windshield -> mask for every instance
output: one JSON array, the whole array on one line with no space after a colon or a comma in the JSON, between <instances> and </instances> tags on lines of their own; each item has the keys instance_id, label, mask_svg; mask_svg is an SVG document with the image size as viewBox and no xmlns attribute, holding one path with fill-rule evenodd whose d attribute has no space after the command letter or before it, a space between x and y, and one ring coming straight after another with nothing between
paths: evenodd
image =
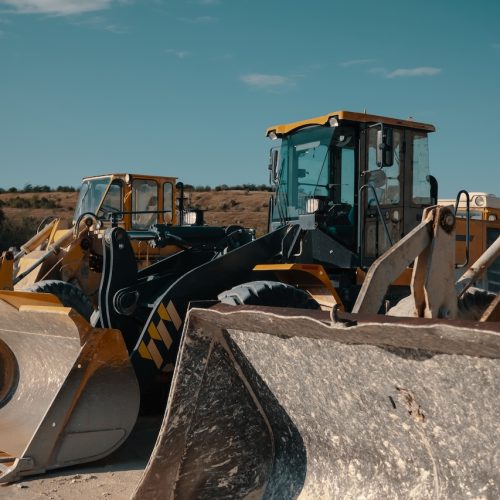
<instances>
[{"instance_id":1,"label":"windshield","mask_svg":"<svg viewBox=\"0 0 500 500\"><path fill-rule=\"evenodd\" d=\"M89 212L97 216L97 211L105 193L111 181L111 177L103 177L94 179L84 180L80 188L79 195L75 211L73 223L74 221L75 223L82 214Z\"/></svg>"},{"instance_id":2,"label":"windshield","mask_svg":"<svg viewBox=\"0 0 500 500\"><path fill-rule=\"evenodd\" d=\"M328 127L311 127L294 133L287 137L283 138L280 151L279 180L276 195L276 209L272 215L277 220L284 218L294 218L306 213L306 204L308 197L329 196L329 168L330 158L329 147L335 129Z\"/></svg>"},{"instance_id":3,"label":"windshield","mask_svg":"<svg viewBox=\"0 0 500 500\"><path fill-rule=\"evenodd\" d=\"M412 199L413 203L418 204L430 205L432 201L431 198L431 188L429 166L429 160L428 139L426 134L418 132L414 132L413 139L413 171L412 194Z\"/></svg>"},{"instance_id":4,"label":"windshield","mask_svg":"<svg viewBox=\"0 0 500 500\"><path fill-rule=\"evenodd\" d=\"M349 126L340 126L335 128L318 126L300 130L282 139L279 158L278 175L278 181L273 212L273 221L282 222L292 219L297 219L300 215L308 213L307 207L308 201L312 198L316 199L331 214L335 213L334 206L343 205L353 207L354 202L356 167L355 150L357 143L355 129Z\"/></svg>"}]
</instances>

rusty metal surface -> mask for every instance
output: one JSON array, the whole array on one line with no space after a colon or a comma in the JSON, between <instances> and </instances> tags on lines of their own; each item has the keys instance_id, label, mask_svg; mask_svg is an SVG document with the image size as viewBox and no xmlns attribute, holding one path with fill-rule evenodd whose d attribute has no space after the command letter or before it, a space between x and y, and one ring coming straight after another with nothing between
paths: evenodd
<instances>
[{"instance_id":1,"label":"rusty metal surface","mask_svg":"<svg viewBox=\"0 0 500 500\"><path fill-rule=\"evenodd\" d=\"M343 324L331 325L310 317L279 316L257 308L227 312L191 309L163 426L148 466L134 499L170 498L399 498L462 498L466 497L499 498L499 429L500 347L498 325L491 323L491 329L477 329L474 323L448 324L422 319L420 324L374 321L348 327Z\"/></svg>"},{"instance_id":2,"label":"rusty metal surface","mask_svg":"<svg viewBox=\"0 0 500 500\"><path fill-rule=\"evenodd\" d=\"M40 473L46 470L97 459L113 451L124 441L135 423L139 401L138 387L121 334L115 330L93 329L78 315L67 308L50 305L46 307L34 306L18 309L0 299L0 359L9 361L0 365L0 451L5 456L14 458L14 463L0 461L0 482L16 480L22 475Z\"/></svg>"}]
</instances>

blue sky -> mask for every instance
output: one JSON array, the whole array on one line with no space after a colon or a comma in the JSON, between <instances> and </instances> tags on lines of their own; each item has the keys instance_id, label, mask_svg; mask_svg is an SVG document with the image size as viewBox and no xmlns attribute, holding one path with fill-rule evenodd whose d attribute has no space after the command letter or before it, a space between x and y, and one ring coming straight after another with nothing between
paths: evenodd
<instances>
[{"instance_id":1,"label":"blue sky","mask_svg":"<svg viewBox=\"0 0 500 500\"><path fill-rule=\"evenodd\" d=\"M268 126L320 115L342 108L434 123L438 130L430 139L431 170L440 182L440 195L452 197L461 188L500 194L500 125L500 1L378 0L337 1L331 0L0 0L0 164L2 188L27 184L77 185L83 176L114 171L126 171L179 176L185 183L204 184L267 183L267 158L270 141L263 136Z\"/></svg>"}]
</instances>

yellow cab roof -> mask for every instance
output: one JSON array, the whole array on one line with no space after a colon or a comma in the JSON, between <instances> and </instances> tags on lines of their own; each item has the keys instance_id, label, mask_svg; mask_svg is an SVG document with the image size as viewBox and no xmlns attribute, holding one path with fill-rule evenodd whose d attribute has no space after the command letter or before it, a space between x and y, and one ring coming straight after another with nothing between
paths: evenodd
<instances>
[{"instance_id":1,"label":"yellow cab roof","mask_svg":"<svg viewBox=\"0 0 500 500\"><path fill-rule=\"evenodd\" d=\"M84 180L95 179L107 177L112 177L116 179L124 179L128 176L129 179L132 180L135 178L145 179L152 180L157 180L161 182L165 181L170 182L175 182L177 179L177 177L172 177L153 175L138 174L122 173L107 173L109 174L104 174L92 176L87 176L82 179Z\"/></svg>"},{"instance_id":2,"label":"yellow cab roof","mask_svg":"<svg viewBox=\"0 0 500 500\"><path fill-rule=\"evenodd\" d=\"M433 125L414 121L410 119L405 120L369 114L341 110L313 118L308 119L287 124L281 124L268 128L266 132L266 137L273 131L278 137L286 135L294 131L307 126L318 125L324 125L328 124L330 118L334 117L340 121L344 120L349 121L367 123L376 123L380 122L389 125L397 126L434 132L435 128Z\"/></svg>"}]
</instances>

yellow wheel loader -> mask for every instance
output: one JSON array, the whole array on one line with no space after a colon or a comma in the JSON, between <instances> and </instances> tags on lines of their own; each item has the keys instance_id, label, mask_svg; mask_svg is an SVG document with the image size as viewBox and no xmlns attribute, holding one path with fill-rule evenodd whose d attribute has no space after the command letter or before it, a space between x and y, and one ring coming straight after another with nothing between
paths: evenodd
<instances>
[{"instance_id":1,"label":"yellow wheel loader","mask_svg":"<svg viewBox=\"0 0 500 500\"><path fill-rule=\"evenodd\" d=\"M198 243L198 231L190 226L203 224L202 216L185 206L183 184L176 182L176 178L117 173L83 178L79 191L79 195L73 218L73 226L68 229L59 229L60 219L51 220L16 252L11 251L5 252L0 261L0 290L23 290L56 294L66 305L74 308L88 319L97 300L102 268L102 237L107 227L122 227L127 231L131 239L138 266L142 268L187 246Z\"/></svg>"},{"instance_id":2,"label":"yellow wheel loader","mask_svg":"<svg viewBox=\"0 0 500 500\"><path fill-rule=\"evenodd\" d=\"M354 497L390 498L411 497L426 498L497 497L500 492L498 397L500 377L500 294L491 297L479 319L467 320L467 311L460 311L461 294L500 257L500 237L459 281L455 282L455 214L448 206L424 210L423 221L371 265L351 313L305 309L245 305L228 307L242 292L219 294L222 304L203 309L195 305L187 314L164 421L146 471L132 498L339 498ZM378 315L392 282L410 263L414 262L406 311L389 309L390 315ZM173 286L157 305L157 309L179 303ZM143 330L138 345L149 346L151 328ZM278 306L283 296L269 301ZM289 305L298 303L293 292ZM257 283L246 291L259 290Z\"/></svg>"},{"instance_id":3,"label":"yellow wheel loader","mask_svg":"<svg viewBox=\"0 0 500 500\"><path fill-rule=\"evenodd\" d=\"M277 189L270 206L269 233L253 241L249 231L225 232L222 228L198 227L203 244L193 245L140 269L127 231L120 227L107 228L102 239L103 266L96 313L91 326L67 309L55 304L52 295L7 293L1 297L14 320L0 331L0 349L3 359L0 411L0 444L5 432L18 437L1 446L0 482L99 457L117 447L127 434L127 424L117 423L121 433L111 435L112 417L92 435L92 411L106 413L92 406L93 382L99 388L103 379L81 368L87 366L79 361L92 338L108 339L119 330L122 343L115 360L116 375L132 367L142 400L159 400L169 391L164 424L135 498L260 497L291 498L367 496L498 496L498 412L499 348L499 295L487 291L474 313L480 320L467 320L467 310L459 315L461 299L485 270L497 266L500 240L494 241L482 262L468 270L456 283L455 234L457 209L445 207L425 209L437 203L437 184L428 171L427 135L434 127L412 121L341 111L302 122L270 128L267 135L281 139L281 146L271 152L270 172ZM66 336L74 338L73 355L64 374L56 370L51 349L35 347L42 364L37 373L59 372L53 384L55 393L76 377L82 383L68 387L66 398L42 397L45 376L32 389L29 380L32 337L64 357ZM25 400L35 401L39 413L21 433L12 415L22 415ZM71 334L59 335L50 325L54 316ZM121 395L111 380L106 387L110 400ZM128 414L137 412L138 396L132 396ZM74 441L87 443L89 451L66 444ZM22 326L32 317L43 318L28 329ZM33 458L40 445L46 452L37 459Z\"/></svg>"}]
</instances>

